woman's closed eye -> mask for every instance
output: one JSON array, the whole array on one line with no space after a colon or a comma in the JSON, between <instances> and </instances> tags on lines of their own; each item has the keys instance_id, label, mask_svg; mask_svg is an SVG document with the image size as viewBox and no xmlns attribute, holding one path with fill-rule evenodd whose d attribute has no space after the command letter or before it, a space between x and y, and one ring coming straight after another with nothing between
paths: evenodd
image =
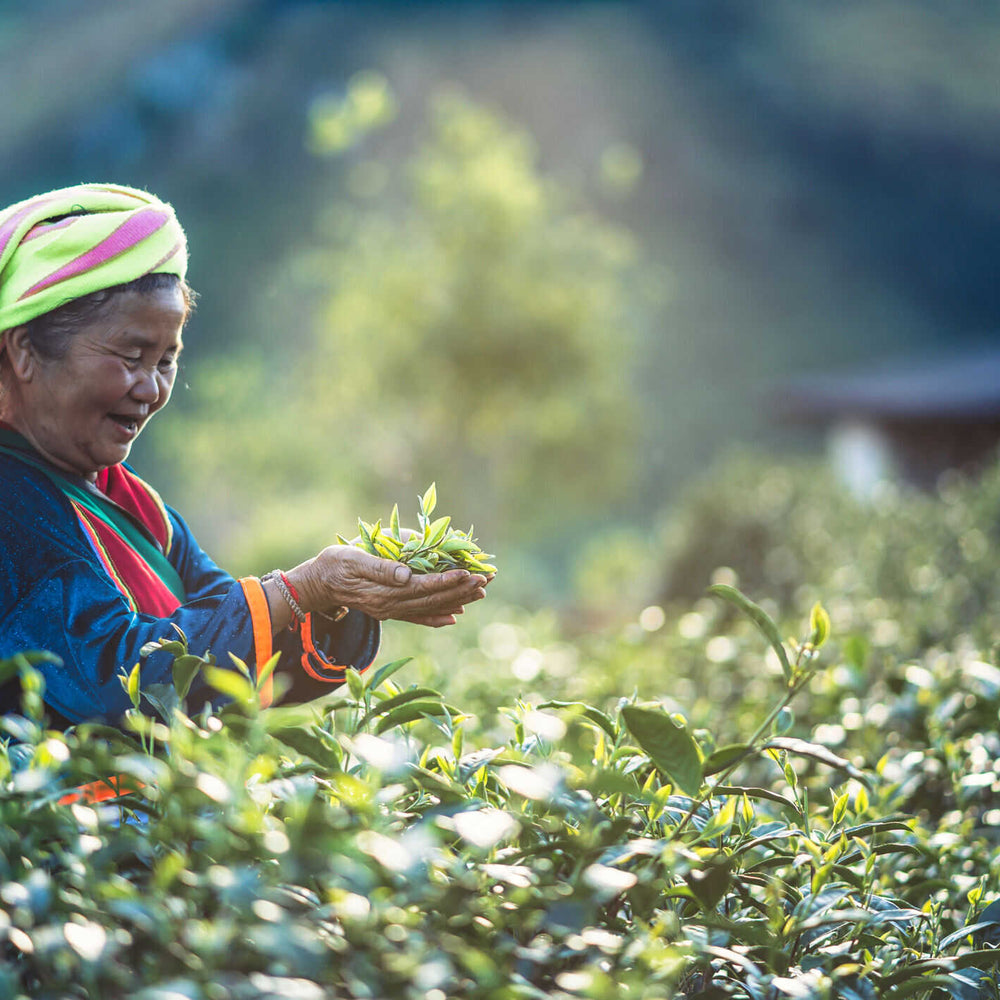
<instances>
[{"instance_id":1,"label":"woman's closed eye","mask_svg":"<svg viewBox=\"0 0 1000 1000\"><path fill-rule=\"evenodd\" d=\"M135 370L143 366L144 359L142 354L131 354L119 352L119 356L131 370ZM167 372L171 371L176 367L178 358L176 354L171 354L163 357L156 363L156 368L162 372Z\"/></svg>"}]
</instances>

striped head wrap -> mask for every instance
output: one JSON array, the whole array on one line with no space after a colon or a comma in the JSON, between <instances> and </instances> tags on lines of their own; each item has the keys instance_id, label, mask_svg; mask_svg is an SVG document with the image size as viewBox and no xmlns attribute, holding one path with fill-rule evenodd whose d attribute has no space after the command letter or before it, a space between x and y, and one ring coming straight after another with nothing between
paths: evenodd
<instances>
[{"instance_id":1,"label":"striped head wrap","mask_svg":"<svg viewBox=\"0 0 1000 1000\"><path fill-rule=\"evenodd\" d=\"M79 297L156 272L172 273L184 278L187 262L186 239L170 205L139 189L105 184L85 184L45 193L16 204L0 213L0 332L25 323Z\"/></svg>"}]
</instances>

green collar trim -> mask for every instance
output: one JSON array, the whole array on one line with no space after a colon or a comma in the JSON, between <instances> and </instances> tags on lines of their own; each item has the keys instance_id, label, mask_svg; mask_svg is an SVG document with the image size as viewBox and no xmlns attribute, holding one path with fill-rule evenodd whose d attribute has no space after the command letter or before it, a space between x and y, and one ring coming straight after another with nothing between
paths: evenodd
<instances>
[{"instance_id":1,"label":"green collar trim","mask_svg":"<svg viewBox=\"0 0 1000 1000\"><path fill-rule=\"evenodd\" d=\"M38 455L24 437L15 431L0 427L0 452L13 456L46 475L67 497L77 502L121 535L132 548L142 557L179 601L185 602L186 594L182 580L157 543L144 527L128 513L85 480L62 472Z\"/></svg>"}]
</instances>

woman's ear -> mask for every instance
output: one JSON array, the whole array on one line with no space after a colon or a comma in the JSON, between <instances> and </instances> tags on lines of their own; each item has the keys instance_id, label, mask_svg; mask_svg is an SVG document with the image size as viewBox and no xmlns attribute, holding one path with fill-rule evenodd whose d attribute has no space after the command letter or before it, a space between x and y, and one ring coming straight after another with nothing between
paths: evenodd
<instances>
[{"instance_id":1,"label":"woman's ear","mask_svg":"<svg viewBox=\"0 0 1000 1000\"><path fill-rule=\"evenodd\" d=\"M3 338L3 352L6 356L7 366L14 378L20 381L30 381L33 377L37 364L37 358L32 348L26 326L22 325L7 330Z\"/></svg>"}]
</instances>

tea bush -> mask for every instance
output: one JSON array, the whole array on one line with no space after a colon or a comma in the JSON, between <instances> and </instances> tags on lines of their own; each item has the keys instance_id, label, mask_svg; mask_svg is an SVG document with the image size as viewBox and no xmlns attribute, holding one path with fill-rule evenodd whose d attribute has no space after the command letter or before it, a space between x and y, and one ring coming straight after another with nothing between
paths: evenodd
<instances>
[{"instance_id":1,"label":"tea bush","mask_svg":"<svg viewBox=\"0 0 1000 1000\"><path fill-rule=\"evenodd\" d=\"M993 923L977 920L995 881L988 798L997 780L987 739L973 724L1000 707L1000 685L981 685L951 714L956 672L931 663L921 685L933 743L862 767L820 743L791 735L793 698L828 672L819 658L829 622L818 607L801 642L781 643L768 617L736 591L721 588L719 597L756 621L757 655L785 658L753 728L723 748L662 704L624 699L610 711L578 701L514 702L500 709L509 735L500 743L491 719L468 716L427 685L397 686L398 661L349 680L344 691L315 706L260 710L252 682L237 671L208 674L233 700L226 709L181 711L161 690L148 699L132 685L133 700L155 716L130 713L128 733L85 725L60 735L43 728L38 677L25 656L3 665L23 678L24 715L3 720L8 734L0 808L0 921L6 940L1 990L7 996L268 997L845 997L964 996L1000 954L987 946ZM112 774L136 791L109 804L70 800L75 788ZM913 812L920 795L947 797L948 812Z\"/></svg>"},{"instance_id":2,"label":"tea bush","mask_svg":"<svg viewBox=\"0 0 1000 1000\"><path fill-rule=\"evenodd\" d=\"M787 611L802 614L819 595L829 606L839 635L861 630L873 642L904 656L968 635L984 649L1000 638L994 613L1000 599L1000 464L994 463L978 478L946 473L933 494L891 482L882 482L867 501L854 498L825 465L812 461L779 464L762 462L758 455L736 453L695 484L664 521L660 563L664 566L661 600L689 602L700 598L718 567L731 567L747 592L765 596Z\"/></svg>"},{"instance_id":3,"label":"tea bush","mask_svg":"<svg viewBox=\"0 0 1000 1000\"><path fill-rule=\"evenodd\" d=\"M978 487L954 480L938 498L889 493L869 513L804 470L730 468L716 479L716 493L758 498L742 529L760 538L760 560L743 563L740 530L714 549L714 507L682 508L691 546L667 548L676 567L703 547L697 585L715 580L714 592L648 609L624 627L568 637L551 612L479 608L462 627L437 633L387 632L389 656L407 651L314 705L261 709L250 674L195 661L177 636L164 643L177 658L176 689L142 689L140 670L122 676L134 701L125 731L82 725L64 734L45 730L39 678L28 655L0 664L0 679L21 676L24 710L2 721L7 743L0 755L0 996L185 998L590 998L971 997L996 995L1000 806L1000 670L994 661L991 613L995 475ZM182 703L196 668L231 699L225 710ZM77 790L101 779L119 781L130 793L111 801L92 801ZM732 587L737 569L760 606ZM776 514L760 498L783 494ZM942 606L955 625L949 633L938 619ZM818 522L831 539L811 537Z\"/></svg>"}]
</instances>

